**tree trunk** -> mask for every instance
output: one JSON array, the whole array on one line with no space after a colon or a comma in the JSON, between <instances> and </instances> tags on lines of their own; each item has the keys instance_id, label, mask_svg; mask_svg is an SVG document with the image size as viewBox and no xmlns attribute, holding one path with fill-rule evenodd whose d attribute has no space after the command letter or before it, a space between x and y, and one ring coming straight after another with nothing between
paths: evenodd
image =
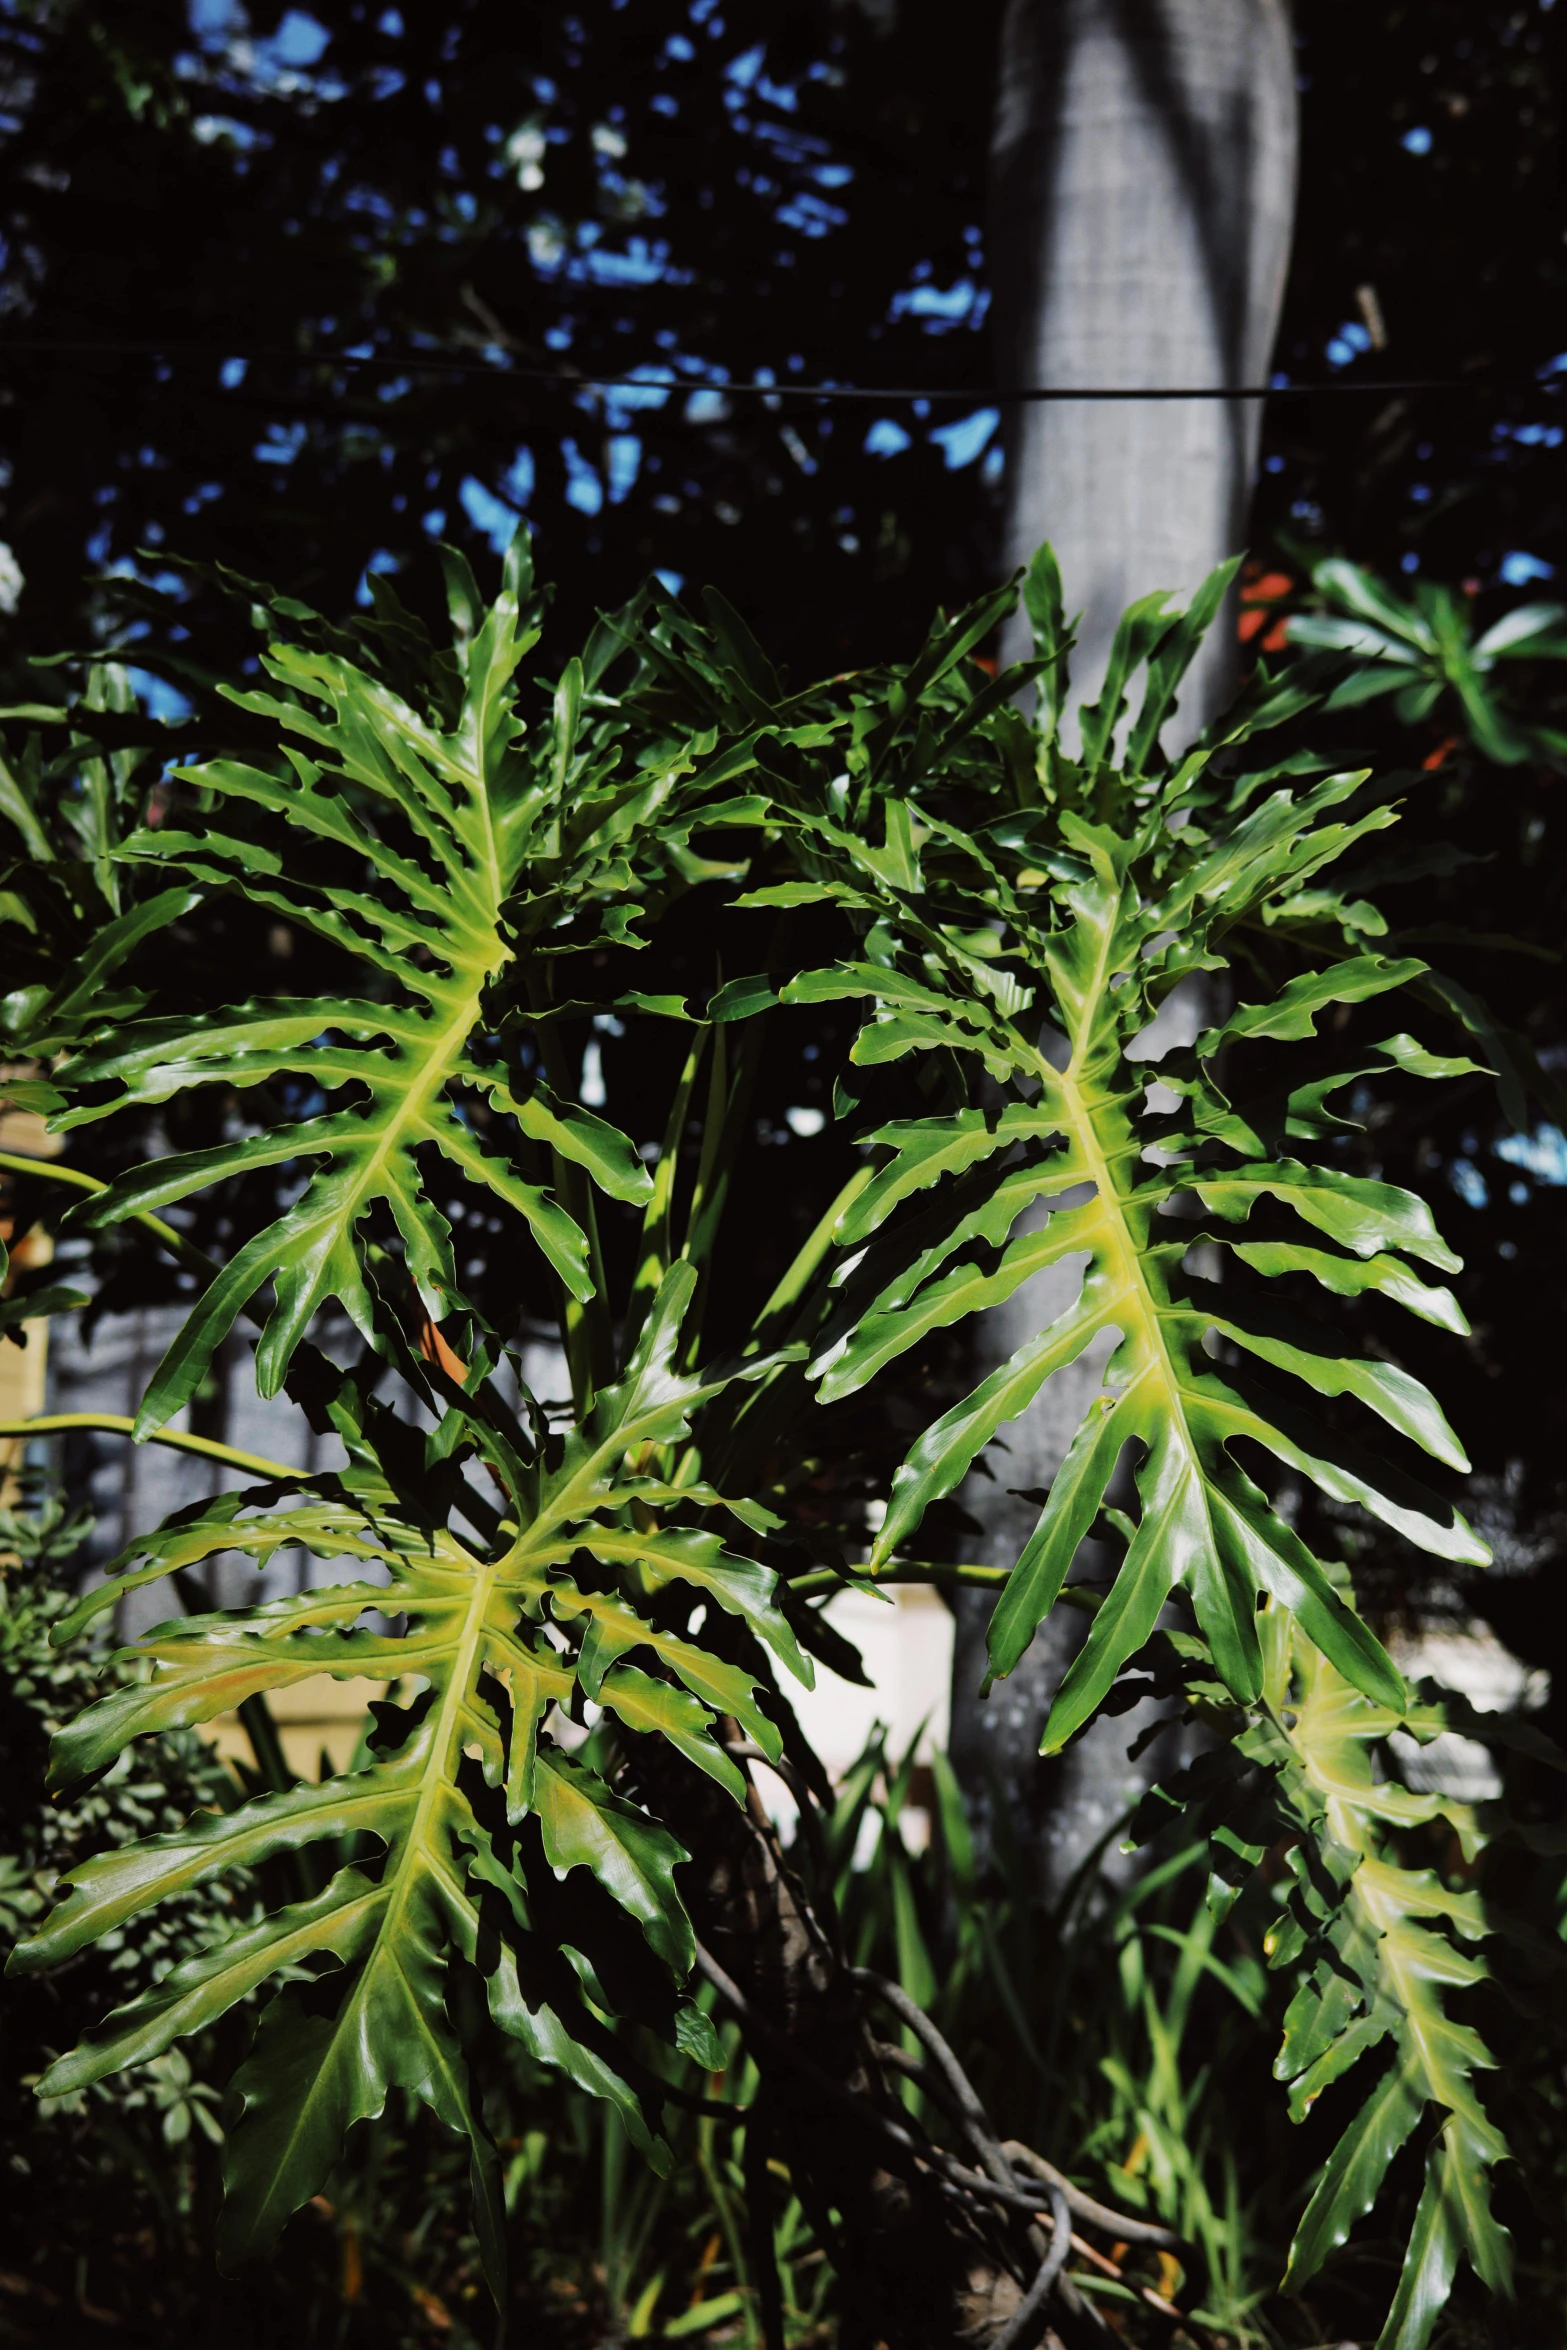
<instances>
[{"instance_id":1,"label":"tree trunk","mask_svg":"<svg viewBox=\"0 0 1567 2350\"><path fill-rule=\"evenodd\" d=\"M1265 380L1287 268L1295 184L1296 108L1292 44L1284 0L1008 0L1003 25L993 163L991 247L1000 381L1016 386L1213 386ZM1074 674L1080 689L1096 687L1121 610L1152 589L1189 590L1243 542L1260 425L1258 402L1163 401L1019 403L1008 410L1006 564L1018 566L1048 537L1059 556L1069 611L1083 610ZM1081 1635L1082 1618L1057 1611L1015 1673L979 1704L988 1602L981 1593L958 1599L952 1757L982 1817L997 1790L1044 1898L1055 1901L1146 1776L1126 1758L1137 1715L1102 1720L1048 1767L1037 1758L1043 1716ZM972 1479L963 1498L984 1529L970 1555L1010 1565L1038 1514L1007 1491L1048 1487L1102 1374L1106 1348L1060 1373L1010 1431L993 1481ZM1071 1302L1081 1267L1062 1266L1040 1276L987 1318L980 1338L981 1375ZM1223 617L1188 680L1177 725L1193 733L1223 704L1232 683L1233 626ZM1191 1038L1200 1007L1193 998L1166 1006L1148 1050ZM1014 659L1031 649L1022 614L1004 651Z\"/></svg>"},{"instance_id":2,"label":"tree trunk","mask_svg":"<svg viewBox=\"0 0 1567 2350\"><path fill-rule=\"evenodd\" d=\"M1003 25L993 168L991 245L1000 380L1020 386L1213 386L1265 380L1282 297L1292 228L1296 154L1293 48L1283 0L1008 0ZM1005 560L1024 564L1045 536L1057 547L1070 608L1083 609L1078 678L1096 681L1124 605L1153 588L1189 589L1244 540L1260 422L1258 402L1039 402L1010 409ZM1197 724L1223 701L1230 679L1218 636L1188 688L1186 716Z\"/></svg>"}]
</instances>

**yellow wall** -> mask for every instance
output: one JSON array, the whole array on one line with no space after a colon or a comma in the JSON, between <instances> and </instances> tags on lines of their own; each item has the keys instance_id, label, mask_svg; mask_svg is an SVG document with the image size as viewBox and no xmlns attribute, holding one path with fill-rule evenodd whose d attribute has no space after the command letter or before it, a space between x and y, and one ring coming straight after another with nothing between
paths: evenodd
<instances>
[{"instance_id":1,"label":"yellow wall","mask_svg":"<svg viewBox=\"0 0 1567 2350\"><path fill-rule=\"evenodd\" d=\"M277 1726L286 1761L302 1779L314 1781L321 1777L321 1756L324 1748L332 1771L342 1772L353 1762L367 1723L369 1702L388 1694L386 1685L360 1678L340 1681L323 1674L269 1697L268 1704ZM254 1763L250 1740L237 1715L229 1713L202 1727L201 1734L225 1760Z\"/></svg>"}]
</instances>

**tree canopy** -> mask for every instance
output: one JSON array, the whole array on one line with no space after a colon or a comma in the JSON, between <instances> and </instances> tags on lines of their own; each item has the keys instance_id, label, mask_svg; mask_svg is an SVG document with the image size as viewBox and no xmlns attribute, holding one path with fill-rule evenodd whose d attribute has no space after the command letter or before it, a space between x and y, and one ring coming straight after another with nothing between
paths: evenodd
<instances>
[{"instance_id":1,"label":"tree canopy","mask_svg":"<svg viewBox=\"0 0 1567 2350\"><path fill-rule=\"evenodd\" d=\"M330 610L353 597L365 560L405 570L434 534L499 547L526 513L573 618L626 593L649 568L724 585L786 656L812 668L887 654L991 577L998 466L986 298L986 164L997 43L994 0L954 20L925 0L771 1L726 16L719 0L596 1L523 13L492 0L322 0L314 10L207 0L3 0L0 296L7 320L6 537L23 577L9 640L35 652L77 640L100 602L83 577L163 546L226 562ZM1556 403L1531 385L1553 364L1566 259L1552 202L1561 24L1549 7L1301 0L1304 178L1280 370L1336 393L1272 403L1257 530L1337 545L1390 571L1406 560L1492 588L1562 554ZM836 403L733 395L724 384L765 380L954 390L971 401ZM1343 385L1429 374L1483 385L1463 393L1336 397ZM590 374L660 378L612 392L583 387Z\"/></svg>"}]
</instances>

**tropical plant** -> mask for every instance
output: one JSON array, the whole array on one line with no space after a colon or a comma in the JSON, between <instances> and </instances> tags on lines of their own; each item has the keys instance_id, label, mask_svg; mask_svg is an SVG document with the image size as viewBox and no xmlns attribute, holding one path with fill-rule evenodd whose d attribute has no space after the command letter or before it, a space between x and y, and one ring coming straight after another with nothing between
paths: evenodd
<instances>
[{"instance_id":1,"label":"tropical plant","mask_svg":"<svg viewBox=\"0 0 1567 2350\"><path fill-rule=\"evenodd\" d=\"M1301 2291L1386 2191L1396 2155L1423 2124L1424 2182L1383 2340L1392 2343L1424 2342L1447 2299L1460 2258L1467 2256L1492 2293L1511 2294L1511 2242L1492 2210L1490 2173L1510 2152L1482 2103L1475 2074L1496 2063L1479 2032L1448 2010L1453 1995L1492 1979L1476 1944L1510 1929L1472 1879L1490 1835L1469 1804L1376 1777L1374 1752L1396 1733L1427 1742L1471 1716L1432 1697L1388 1710L1360 1697L1275 1607L1265 1615L1266 1691L1252 1721L1238 1722L1202 1648L1177 1633L1164 1636L1163 1676L1211 1719L1228 1717L1232 1740L1153 1793L1143 1810L1145 1833L1178 1810L1213 1834L1209 1908L1221 1919L1269 1847L1287 1847L1281 1911L1264 1937L1268 1963L1297 1977L1273 2071L1288 2087L1291 2119L1302 2121L1323 2094L1375 2050L1385 2059L1322 2167L1294 2233L1283 2290ZM1446 1832L1442 1843L1411 1856L1404 1848L1431 1823ZM1545 1942L1537 1953L1548 1972L1560 1959Z\"/></svg>"},{"instance_id":2,"label":"tropical plant","mask_svg":"<svg viewBox=\"0 0 1567 2350\"><path fill-rule=\"evenodd\" d=\"M868 1570L893 1568L925 1516L1054 1371L1109 1334L1119 1343L991 1620L993 1672L1012 1670L1097 1524L1124 1553L1045 1725L1044 1751L1057 1751L1096 1713L1178 1589L1192 1611L1194 1652L1255 1730L1231 1723L1240 1757L1294 1708L1286 1832L1319 1848L1310 1876L1354 1884L1351 1924L1328 1902L1277 1946L1318 1969L1297 1997L1281 2073L1296 2076L1295 2110L1392 2031L1401 2056L1343 2139L1301 2226L1289 2274L1302 2282L1366 2207L1393 2151L1427 2110L1444 2117L1385 2343L1424 2341L1463 2252L1494 2291L1506 2285L1506 2244L1491 2217L1485 2179L1505 2148L1480 2109L1471 2076L1484 2045L1442 2015L1440 1986L1477 1982L1485 1971L1419 1922L1437 1916L1471 1936L1489 1930L1478 1897L1393 1868L1375 1843L1375 1823L1429 1819L1443 1801L1376 1787L1364 1748L1422 1722L1355 1606L1244 1465L1238 1445L1454 1563L1483 1563L1484 1549L1453 1507L1320 1404L1345 1397L1451 1470L1468 1464L1432 1395L1394 1361L1358 1354L1303 1309L1307 1282L1343 1300L1376 1293L1430 1322L1462 1330L1457 1303L1414 1269L1457 1270L1422 1201L1333 1165L1334 1095L1379 1069L1436 1079L1473 1071L1468 1057L1435 1055L1404 1031L1362 1048L1357 1064L1293 1073L1275 1050L1258 1084L1255 1045L1314 1041L1320 1016L1422 981L1423 963L1363 953L1359 922L1316 877L1397 813L1352 773L1263 792L1276 773L1225 778L1217 758L1278 714L1265 672L1252 705L1180 760L1159 747L1176 686L1225 575L1179 618L1154 597L1125 616L1099 701L1081 713L1081 755L1064 753L1058 727L1070 638L1048 552L1026 585L1044 687L1034 743L1013 724L1010 805L955 808L971 723L870 734L846 798L778 797L810 863L850 859L867 942L863 959L795 977L778 992L788 1002L852 992L874 1005L850 1058L865 1065L928 1052L964 1072L944 1114L880 1127L883 1163L838 1227L855 1256L852 1292L816 1361L827 1398L859 1387L931 1329L951 1325L1066 1255L1089 1260L1076 1304L922 1432L896 1476ZM1173 987L1195 970L1256 990L1183 1051L1138 1066L1136 1043ZM1024 1211L1078 1185L1091 1195L1030 1230ZM943 1196L900 1229L894 1210L944 1177ZM885 848L868 843L873 785L885 814ZM1286 1305L1245 1276L1297 1281ZM1142 706L1129 722L1125 686L1145 670ZM1129 1491L1113 1487L1129 1444L1137 1455ZM1278 1644L1292 1625L1298 1697ZM1177 1098L1169 1110L1150 1103L1151 1078Z\"/></svg>"},{"instance_id":3,"label":"tropical plant","mask_svg":"<svg viewBox=\"0 0 1567 2350\"><path fill-rule=\"evenodd\" d=\"M122 866L118 853L146 796L147 729L136 722L134 698L122 666L107 661L92 668L78 709L69 714L40 703L19 713L41 721L73 717L58 748L46 756L36 731L25 738L14 762L0 757L0 812L9 827L8 857L0 872L0 907L8 939L7 989L0 1001L0 1036L10 1057L58 1052L75 1038L84 1020L130 1015L144 1007L146 995L119 990L111 1002L104 984L143 940L197 904L197 893L181 882L142 895L139 876Z\"/></svg>"},{"instance_id":4,"label":"tropical plant","mask_svg":"<svg viewBox=\"0 0 1567 2350\"><path fill-rule=\"evenodd\" d=\"M35 1928L53 1904L62 1877L99 1853L179 1831L189 1816L236 1801L235 1781L193 1731L173 1731L122 1756L113 1770L60 1800L46 1800L45 1781L49 1739L97 1693L104 1661L50 1640L71 1605L70 1579L79 1566L89 1522L25 1476L10 1483L10 1505L0 1509L0 1931L8 1948ZM39 2101L33 2093L50 2056L71 2042L108 2004L145 1994L164 1973L260 1915L259 1892L242 1872L169 1901L132 1936L108 1934L69 1975L10 1986L0 2106L11 2162L12 2252L49 2223L40 2209L51 2184L76 2207L110 2205L100 2174L117 2159L134 2176L159 2173L159 2200L176 2207L187 2193L191 2141L208 2150L221 2135L209 2047L170 2049L157 2064L101 2082L92 2092ZM129 1683L139 1668L129 1664L109 1670Z\"/></svg>"},{"instance_id":5,"label":"tropical plant","mask_svg":"<svg viewBox=\"0 0 1567 2350\"><path fill-rule=\"evenodd\" d=\"M1567 758L1567 736L1559 727L1531 722L1516 708L1503 665L1567 658L1567 608L1553 602L1518 605L1477 635L1469 599L1438 583L1421 581L1412 599L1399 596L1368 570L1339 557L1316 563L1310 581L1322 609L1295 614L1286 624L1291 642L1352 656L1353 665L1334 691L1335 706L1346 707L1393 695L1396 717L1408 724L1437 714L1460 723L1483 758L1509 767L1535 760L1558 770Z\"/></svg>"},{"instance_id":6,"label":"tropical plant","mask_svg":"<svg viewBox=\"0 0 1567 2350\"><path fill-rule=\"evenodd\" d=\"M252 900L327 943L344 977L333 993L85 1026L47 1073L62 1133L223 1086L232 1124L221 1142L85 1184L78 1230L139 1222L199 1276L184 1322L127 1433L204 1450L247 1481L134 1540L61 1637L170 1576L193 1611L137 1642L141 1670L60 1733L59 1783L100 1770L132 1742L325 1671L386 1684L363 1765L88 1862L12 1965L48 1967L197 1883L291 1856L294 1896L172 1971L50 2066L47 2095L144 2063L281 1977L234 2084L224 2257L260 2252L399 2088L469 2145L481 2245L499 2291L507 2211L482 2091L489 2030L608 2102L657 2168L669 2105L741 2121L762 2329L783 2339L767 2175L779 2163L839 2277L844 2341L1023 2340L1053 2294L1068 2327L1093 2327L1070 2224L1173 2251L1170 2229L1113 2211L995 2124L961 2063L906 1986L856 1965L835 1899L830 1843L786 1866L750 1783L758 1765L784 1772L808 1822L831 1797L786 1697L818 1660L856 1669L822 1607L848 1583L997 1582L990 1665L1004 1677L1057 1604L1088 1627L1044 1732L1055 1752L1100 1711L1164 1688L1224 1740L1189 1783L1200 1812L1226 1769L1266 1782L1268 1833L1218 1827L1226 1884L1289 1840L1299 1889L1274 1955L1301 1976L1285 2048L1298 2106L1373 2046L1397 2053L1322 2175L1291 2256L1299 2280L1359 2219L1386 2155L1427 2117L1434 2184L1416 2216L1383 2350L1426 2343L1463 2253L1493 2290L1507 2268L1485 2181L1502 2148L1472 2081L1484 2047L1441 2004L1476 1968L1427 1918L1479 1930L1461 1859L1405 1870L1386 1839L1438 1806L1388 1790L1362 1758L1434 1723L1296 1517L1310 1491L1457 1565L1485 1549L1415 1456L1460 1475L1465 1455L1430 1391L1398 1363L1395 1310L1461 1332L1448 1251L1424 1201L1345 1165L1346 1091L1478 1072L1365 1009L1401 990L1422 1019L1465 1015L1418 958L1370 950L1375 921L1331 869L1399 811L1366 770L1332 774L1286 734L1332 682L1329 660L1258 672L1238 707L1184 753L1164 750L1178 688L1229 581L1219 572L1184 614L1154 596L1126 614L1103 687L1064 744L1071 634L1048 549L1027 575L1035 658L994 678L974 660L1016 589L939 624L913 663L791 694L720 599L693 614L650 587L531 700L520 676L543 622L522 540L491 609L452 559L446 649L410 620L348 639L299 617L266 658L275 690L230 697L274 747L184 765L119 858ZM860 1142L790 1263L765 1289L721 1237L763 1042L800 1007L855 1007L834 1106ZM959 1486L1053 1372L1096 1347L1103 1383L1010 1573L955 1559ZM171 1427L236 1318L254 1308L262 1392L288 1389L342 1453L310 1476ZM532 1394L521 1354L467 1286L432 1176L443 1163L458 1225L531 1247L556 1296L570 1399ZM931 1372L944 1333L1067 1257L1086 1261L1078 1300L967 1396ZM643 1144L584 1105L600 1036L689 1037L662 1141ZM628 984L706 891L755 965L708 1000ZM291 1177L278 1208L210 1265L157 1213L256 1166ZM198 1581L204 1561L291 1545L343 1577L245 1610L213 1610ZM744 2112L706 2100L680 2062L719 2069L714 1997L741 2023L760 2086ZM1199 972L1222 1008L1192 1046L1149 1061L1139 1041L1172 991ZM1106 1587L1070 1580L1091 1534L1120 1552ZM872 2024L878 2004L913 2036L901 2062Z\"/></svg>"},{"instance_id":7,"label":"tropical plant","mask_svg":"<svg viewBox=\"0 0 1567 2350\"><path fill-rule=\"evenodd\" d=\"M255 2019L253 2002L153 2060L52 2100L33 2095L41 2070L107 2007L146 1990L178 1963L297 1892L287 1852L258 1871L217 1876L82 1954L71 1968L6 1987L7 2065L0 2091L9 2164L6 2288L18 2340L31 2340L30 2309L45 2334L63 2297L137 2330L221 2327L236 2344L268 2344L286 2327L308 2345L371 2341L415 2348L436 2327L469 2350L493 2337L473 2239L467 2181L447 2133L422 2126L418 2101L394 2093L268 2275L214 2280L205 2237L219 2192L224 2135L216 2080L233 2071ZM485 2081L487 2116L501 2152L516 2317L558 2333L602 2322L642 2336L696 2304L700 2329L755 2303L743 2235L733 2216L744 2185L716 2121L676 2111L668 2120L675 2175L661 2178L634 2155L615 2109L509 2041ZM295 1778L251 1705L244 1715L267 1751L267 1769L223 1765L192 1729L145 1738L71 1798L51 1800L45 1788L49 1738L102 1689L106 1660L80 1640L59 1648L49 1640L81 1580L86 1522L29 1472L13 1508L0 1512L0 1936L7 1950L46 1914L63 1874L100 1852L179 1832L193 1812L226 1813L247 1793L285 1789ZM793 2334L809 2322L831 2281L795 2203L777 2212L777 2257ZM733 2024L719 2030L735 2096L753 2088ZM106 1672L131 1687L142 1669L134 1655Z\"/></svg>"}]
</instances>

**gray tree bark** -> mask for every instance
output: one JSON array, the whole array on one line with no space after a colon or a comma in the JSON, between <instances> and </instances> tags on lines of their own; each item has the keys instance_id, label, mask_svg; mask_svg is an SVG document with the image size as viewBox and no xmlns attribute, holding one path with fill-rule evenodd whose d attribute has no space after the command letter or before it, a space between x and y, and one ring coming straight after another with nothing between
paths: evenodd
<instances>
[{"instance_id":1,"label":"gray tree bark","mask_svg":"<svg viewBox=\"0 0 1567 2350\"><path fill-rule=\"evenodd\" d=\"M999 370L1004 384L1055 386L1213 386L1265 380L1284 286L1293 221L1297 136L1293 50L1285 0L1008 0L1003 25L993 157L991 248ZM1051 402L1009 410L1005 560L1025 564L1044 536L1055 543L1070 607L1084 612L1076 667L1080 681L1097 682L1120 611L1151 588L1189 589L1243 542L1261 419L1257 402ZM1228 684L1219 636L1188 689L1186 714L1197 723L1221 703Z\"/></svg>"},{"instance_id":2,"label":"gray tree bark","mask_svg":"<svg viewBox=\"0 0 1567 2350\"><path fill-rule=\"evenodd\" d=\"M1282 297L1293 219L1297 133L1293 51L1285 0L1008 0L1003 25L993 159L991 248L1000 381L1014 386L1215 386L1265 380ZM1258 402L1191 401L1019 403L1008 411L1005 561L1018 566L1048 537L1060 560L1068 609L1083 611L1073 675L1086 700L1097 686L1121 610L1156 587L1188 591L1243 543L1260 427ZM982 1818L1000 1801L1042 1896L1055 1902L1149 1775L1126 1757L1138 1714L1103 1720L1048 1766L1037 1755L1042 1721L1081 1634L1083 1618L1057 1610L1018 1669L980 1704L988 1597L970 1592L956 1606L952 1758ZM969 1555L1009 1566L1032 1528L1039 1507L1014 1493L1047 1487L1102 1376L1107 1346L1057 1376L1007 1436L992 1479L972 1478L963 1499L983 1528ZM1082 1264L1051 1268L986 1319L979 1341L981 1375L1071 1303ZM1188 679L1175 728L1193 734L1221 707L1232 685L1233 625L1223 616ZM1143 1049L1154 1053L1193 1035L1200 1006L1191 999L1169 1003ZM1006 657L1032 650L1021 613Z\"/></svg>"}]
</instances>

